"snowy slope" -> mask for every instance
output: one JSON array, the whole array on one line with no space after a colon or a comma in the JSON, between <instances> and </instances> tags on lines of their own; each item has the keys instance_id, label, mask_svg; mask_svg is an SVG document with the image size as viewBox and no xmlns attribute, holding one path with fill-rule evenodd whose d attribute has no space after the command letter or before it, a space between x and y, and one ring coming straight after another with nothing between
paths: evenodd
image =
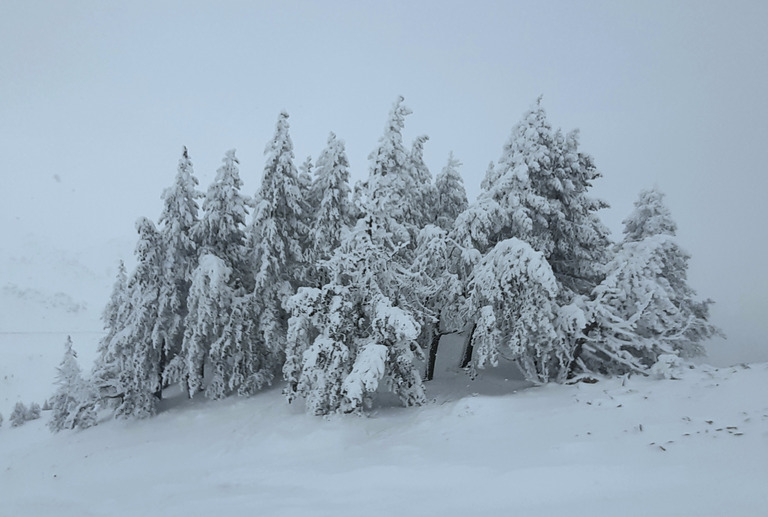
<instances>
[{"instance_id":1,"label":"snowy slope","mask_svg":"<svg viewBox=\"0 0 768 517\"><path fill-rule=\"evenodd\" d=\"M704 366L683 372L682 380L617 379L573 386L528 387L506 376L503 368L472 382L444 363L440 378L432 385L434 401L421 409L379 406L369 418L335 416L326 420L305 415L301 407L286 405L278 387L252 398L212 402L171 397L158 417L143 421L109 421L87 431L50 434L44 424L49 415L18 428L10 428L7 421L0 430L0 515L166 515L475 515L765 515L768 494L768 364L718 369ZM39 381L45 373L39 367L26 370ZM5 366L19 358L2 351ZM10 365L11 372L30 367L22 362ZM445 350L450 357L455 346L449 344Z\"/></svg>"},{"instance_id":2,"label":"snowy slope","mask_svg":"<svg viewBox=\"0 0 768 517\"><path fill-rule=\"evenodd\" d=\"M0 296L0 409L6 420L0 428L0 516L174 515L327 515L332 516L423 515L766 515L768 494L768 363L717 369L703 365L683 372L680 380L658 380L636 377L569 386L530 387L510 365L487 371L473 381L457 368L462 342L455 336L441 342L436 379L428 384L429 405L412 410L391 406L385 396L370 417L315 418L305 415L301 405L287 406L278 386L250 399L233 398L218 402L187 400L171 393L158 417L144 421L107 421L84 432L49 433L45 424L50 415L13 429L7 419L15 401L40 402L52 393L55 368L63 354L66 335L71 333L84 370L89 370L100 333L98 316L115 274L92 264L114 262L95 255L52 252L30 240L29 247L0 254L3 275Z\"/></svg>"}]
</instances>

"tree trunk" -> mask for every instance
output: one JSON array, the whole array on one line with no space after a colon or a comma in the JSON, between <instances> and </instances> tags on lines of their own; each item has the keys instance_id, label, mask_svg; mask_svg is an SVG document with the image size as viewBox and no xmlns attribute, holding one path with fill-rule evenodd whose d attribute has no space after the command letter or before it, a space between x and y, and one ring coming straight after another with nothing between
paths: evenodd
<instances>
[{"instance_id":1,"label":"tree trunk","mask_svg":"<svg viewBox=\"0 0 768 517\"><path fill-rule=\"evenodd\" d=\"M473 349L473 345L472 341L474 332L476 328L477 323L474 323L467 337L464 349L464 353L460 365L461 368L466 368L472 360Z\"/></svg>"},{"instance_id":2,"label":"tree trunk","mask_svg":"<svg viewBox=\"0 0 768 517\"><path fill-rule=\"evenodd\" d=\"M165 369L166 363L166 355L164 345L160 352L159 364L158 371L158 387L154 395L158 400L162 400L163 384L163 374Z\"/></svg>"},{"instance_id":3,"label":"tree trunk","mask_svg":"<svg viewBox=\"0 0 768 517\"><path fill-rule=\"evenodd\" d=\"M582 332L583 335L576 340L576 345L574 349L573 357L568 367L568 371L567 378L573 378L576 374L576 368L577 362L581 354L587 338L592 331L596 330L598 325L596 321L592 321L586 325Z\"/></svg>"},{"instance_id":4,"label":"tree trunk","mask_svg":"<svg viewBox=\"0 0 768 517\"><path fill-rule=\"evenodd\" d=\"M429 346L428 357L427 369L425 379L427 381L433 380L437 353L440 339L443 335L438 330L433 328L432 332L433 332L431 341Z\"/></svg>"}]
</instances>

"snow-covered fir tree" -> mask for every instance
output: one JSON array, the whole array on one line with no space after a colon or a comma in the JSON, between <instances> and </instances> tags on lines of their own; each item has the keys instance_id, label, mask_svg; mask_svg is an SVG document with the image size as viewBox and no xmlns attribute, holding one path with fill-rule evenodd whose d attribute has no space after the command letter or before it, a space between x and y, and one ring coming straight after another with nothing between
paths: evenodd
<instances>
[{"instance_id":1,"label":"snow-covered fir tree","mask_svg":"<svg viewBox=\"0 0 768 517\"><path fill-rule=\"evenodd\" d=\"M317 200L312 223L311 239L312 245L310 257L316 267L318 261L326 260L339 245L343 235L351 221L349 176L349 164L345 149L344 141L337 138L335 134L330 132L326 146L319 157L314 171L315 175L311 188L311 199ZM319 278L319 285L324 285L324 279Z\"/></svg>"},{"instance_id":2,"label":"snow-covered fir tree","mask_svg":"<svg viewBox=\"0 0 768 517\"><path fill-rule=\"evenodd\" d=\"M319 199L311 196L312 185L314 181L313 170L315 166L310 155L299 166L298 182L301 191L305 193L305 200L308 206L308 212L313 214L318 205Z\"/></svg>"},{"instance_id":3,"label":"snow-covered fir tree","mask_svg":"<svg viewBox=\"0 0 768 517\"><path fill-rule=\"evenodd\" d=\"M414 236L427 224L434 223L439 206L435 189L432 181L432 175L425 162L423 156L425 143L429 140L429 136L423 135L416 138L412 144L407 171L409 177L406 183L411 187L406 191L407 201L410 206L410 217L408 222L412 228L411 232Z\"/></svg>"},{"instance_id":4,"label":"snow-covered fir tree","mask_svg":"<svg viewBox=\"0 0 768 517\"><path fill-rule=\"evenodd\" d=\"M196 239L200 246L200 253L210 253L222 259L229 267L233 268L233 273L242 283L249 275L246 266L246 219L248 215L249 199L241 193L242 183L239 172L239 161L236 156L236 151L233 149L226 152L223 160L223 165L219 168L215 179L208 189L203 202L203 211L195 231Z\"/></svg>"},{"instance_id":5,"label":"snow-covered fir tree","mask_svg":"<svg viewBox=\"0 0 768 517\"><path fill-rule=\"evenodd\" d=\"M369 213L385 221L389 230L398 242L410 243L412 238L418 231L416 210L422 208L414 206L414 194L418 192L411 173L411 156L404 146L402 135L406 116L413 112L403 104L404 98L400 96L390 111L384 133L380 138L378 145L369 156L371 163L368 178L355 187L355 207L360 218Z\"/></svg>"},{"instance_id":6,"label":"snow-covered fir tree","mask_svg":"<svg viewBox=\"0 0 768 517\"><path fill-rule=\"evenodd\" d=\"M436 176L434 189L436 201L435 203L436 209L434 220L434 224L446 230L450 230L453 226L458 216L468 208L468 200L462 177L459 172L462 163L454 157L453 152L451 152L447 162L440 173Z\"/></svg>"},{"instance_id":7,"label":"snow-covered fir tree","mask_svg":"<svg viewBox=\"0 0 768 517\"><path fill-rule=\"evenodd\" d=\"M462 248L450 236L448 232L438 226L427 225L419 234L412 264L409 269L412 289L418 295L420 311L415 312L422 329L419 341L421 345L428 353L425 380L432 380L439 342L442 335L461 332L466 324L467 316L468 277L471 270L465 267L467 263L461 257Z\"/></svg>"},{"instance_id":8,"label":"snow-covered fir tree","mask_svg":"<svg viewBox=\"0 0 768 517\"><path fill-rule=\"evenodd\" d=\"M285 351L288 316L283 305L296 291L297 287L307 281L308 269L306 261L308 231L306 220L305 206L296 169L293 163L293 145L289 133L288 114L284 112L279 115L274 137L268 144L265 151L267 158L249 236L254 270L254 290L250 295L252 299L243 305L243 309L250 308L254 327L247 331L257 340L247 354L265 346L272 364L262 364L260 369L278 371ZM252 359L244 358L246 362Z\"/></svg>"},{"instance_id":9,"label":"snow-covered fir tree","mask_svg":"<svg viewBox=\"0 0 768 517\"><path fill-rule=\"evenodd\" d=\"M27 411L27 415L26 417L28 421L31 420L39 419L41 415L41 408L39 404L35 402L32 402L29 407Z\"/></svg>"},{"instance_id":10,"label":"snow-covered fir tree","mask_svg":"<svg viewBox=\"0 0 768 517\"><path fill-rule=\"evenodd\" d=\"M497 365L500 356L515 361L528 380L535 382L545 382L565 379L571 359L571 349L558 333L558 306L556 302L558 287L554 274L542 253L536 251L528 244L516 238L500 242L485 256L475 268L470 279L470 310L476 313L476 327L474 335L475 354L471 365L474 369Z\"/></svg>"},{"instance_id":11,"label":"snow-covered fir tree","mask_svg":"<svg viewBox=\"0 0 768 517\"><path fill-rule=\"evenodd\" d=\"M391 259L399 245L385 227L370 214L359 220L353 231L349 232L326 265L331 280L320 289L302 287L289 303L292 312L286 361L283 370L288 383L287 394L290 401L299 396L306 398L308 411L314 414L325 414L335 412L359 412L366 408L382 381L406 406L422 404L425 400L423 384L416 362L423 354L417 340L421 327L412 315L407 299L398 293L410 273Z\"/></svg>"},{"instance_id":12,"label":"snow-covered fir tree","mask_svg":"<svg viewBox=\"0 0 768 517\"><path fill-rule=\"evenodd\" d=\"M122 369L126 367L127 350L119 348L126 345L125 340L115 339L124 332L128 325L130 304L128 299L127 284L127 273L124 262L120 260L118 271L111 295L102 313L102 320L106 334L100 339L97 351L97 356L92 371L94 388L98 393L99 404L114 409L119 401L116 397L121 391L117 384Z\"/></svg>"},{"instance_id":13,"label":"snow-covered fir tree","mask_svg":"<svg viewBox=\"0 0 768 517\"><path fill-rule=\"evenodd\" d=\"M65 351L63 359L57 369L56 383L57 389L51 400L52 416L48 423L49 428L55 432L67 429L73 429L77 428L84 429L96 424L96 413L94 409L96 395L91 384L82 377L80 367L77 361L77 355L73 347L72 340L68 336L65 346Z\"/></svg>"},{"instance_id":14,"label":"snow-covered fir tree","mask_svg":"<svg viewBox=\"0 0 768 517\"><path fill-rule=\"evenodd\" d=\"M579 151L579 133L577 129L564 136L558 129L554 138L553 169L552 176L545 176L539 191L558 208L547 223L553 238L553 248L548 260L560 283L575 295L587 295L604 277L604 266L610 258L610 232L597 215L598 210L609 207L607 203L588 195L593 181L603 176L596 168L592 157Z\"/></svg>"},{"instance_id":15,"label":"snow-covered fir tree","mask_svg":"<svg viewBox=\"0 0 768 517\"><path fill-rule=\"evenodd\" d=\"M478 201L460 218L459 225L467 244L471 243L484 253L502 240L513 237L526 241L536 250L542 252L550 264L560 284L566 288L559 290L567 303L574 294L586 295L602 279L602 265L607 261L606 252L609 246L608 229L597 219L596 212L608 205L587 195L593 180L600 177L590 156L578 151L578 131L564 137L560 131L553 130L539 99L524 115L521 121L515 125L498 162L487 172Z\"/></svg>"},{"instance_id":16,"label":"snow-covered fir tree","mask_svg":"<svg viewBox=\"0 0 768 517\"><path fill-rule=\"evenodd\" d=\"M289 134L288 114L284 112L279 116L274 137L268 144L265 151L267 158L257 199L258 199L251 227L251 243L254 249L255 279L258 290L265 288L275 290L281 300L292 294L302 279L297 274L304 264L305 244L308 229L304 223L305 209L297 171L293 163L293 144Z\"/></svg>"},{"instance_id":17,"label":"snow-covered fir tree","mask_svg":"<svg viewBox=\"0 0 768 517\"><path fill-rule=\"evenodd\" d=\"M161 344L159 369L162 373L181 349L184 333L184 322L187 312L187 302L192 272L197 265L198 245L195 239L194 231L198 225L198 205L197 200L202 196L196 189L198 182L194 175L193 166L185 146L178 166L174 184L163 192L164 207L159 220L160 245L163 252L158 297L158 306L153 331L153 341ZM162 389L158 388L158 395L162 395Z\"/></svg>"},{"instance_id":18,"label":"snow-covered fir tree","mask_svg":"<svg viewBox=\"0 0 768 517\"><path fill-rule=\"evenodd\" d=\"M127 284L127 299L126 320L124 326L114 337L109 346L114 356L116 379L109 379L113 385L114 395L119 401L116 411L116 416L142 418L155 414L158 394L162 387L162 378L161 359L165 342L156 331L159 317L159 294L161 287L164 255L160 235L152 222L145 218L140 218L136 224L139 237L135 250L137 265Z\"/></svg>"},{"instance_id":19,"label":"snow-covered fir tree","mask_svg":"<svg viewBox=\"0 0 768 517\"><path fill-rule=\"evenodd\" d=\"M25 404L21 402L17 402L15 405L13 410L10 415L9 420L11 427L18 427L23 425L27 420L27 408Z\"/></svg>"},{"instance_id":20,"label":"snow-covered fir tree","mask_svg":"<svg viewBox=\"0 0 768 517\"><path fill-rule=\"evenodd\" d=\"M529 243L535 249L548 255L552 247L552 237L547 230L546 220L553 207L533 188L532 175L537 172L551 169L551 129L542 110L537 103L514 127L497 164L492 164L486 174L479 197L457 221L458 235L463 244L473 246L484 255L499 242L514 237Z\"/></svg>"},{"instance_id":21,"label":"snow-covered fir tree","mask_svg":"<svg viewBox=\"0 0 768 517\"><path fill-rule=\"evenodd\" d=\"M181 352L174 364L174 369L179 367L175 364L183 361L181 368L182 375L174 374L183 380L184 387L190 397L204 388L205 363L210 360L219 377L226 375L227 358L212 353L216 343L222 336L232 312L235 294L230 282L233 272L226 262L214 254L206 253L200 257L198 266L193 273L188 302L188 312L185 324L185 334ZM218 390L212 398L219 398L227 392ZM217 380L217 386L224 381Z\"/></svg>"},{"instance_id":22,"label":"snow-covered fir tree","mask_svg":"<svg viewBox=\"0 0 768 517\"><path fill-rule=\"evenodd\" d=\"M124 262L120 260L116 277L110 298L107 303L102 313L101 318L104 325L104 329L108 334L100 341L99 350L101 351L121 328L123 325L125 308L127 304L127 271Z\"/></svg>"},{"instance_id":23,"label":"snow-covered fir tree","mask_svg":"<svg viewBox=\"0 0 768 517\"><path fill-rule=\"evenodd\" d=\"M458 217L452 235L465 249L463 256L469 260L467 267L472 267L472 261L489 252L497 244L513 237L523 241L542 254L555 276L557 287L556 314L570 315L556 324L558 345L571 351L558 357L570 357L584 338L585 328L577 328L576 322L585 322L586 298L604 275L604 267L609 255L608 229L598 220L596 212L607 205L601 201L592 199L588 194L592 181L600 176L591 158L578 150L578 132L573 132L566 136L552 129L539 99L514 127L498 162L492 165L486 174L479 199Z\"/></svg>"},{"instance_id":24,"label":"snow-covered fir tree","mask_svg":"<svg viewBox=\"0 0 768 517\"><path fill-rule=\"evenodd\" d=\"M215 353L221 350L220 341L224 335L226 326L231 323L237 297L245 294L246 286L252 286L252 274L247 268L245 221L248 211L248 201L240 192L242 184L239 174L238 163L234 149L226 153L215 180L209 187L203 205L203 213L195 232L200 245L200 254L196 269L192 272L187 303L188 312L184 323L185 331L181 351L170 365L166 376L168 381L180 382L190 397L202 390L206 362L210 363L217 375L206 394L217 399L227 394L224 378L228 375L230 363L228 358Z\"/></svg>"},{"instance_id":25,"label":"snow-covered fir tree","mask_svg":"<svg viewBox=\"0 0 768 517\"><path fill-rule=\"evenodd\" d=\"M385 129L377 147L369 156L371 163L367 180L356 187L355 194L356 208L360 217L372 216L378 224L382 225L397 245L396 250L390 259L392 263L397 262L403 270L409 269L414 262L418 236L423 227L434 219L436 210L434 186L431 175L423 159L423 146L428 139L425 135L416 138L410 151L404 148L402 134L405 118L412 111L403 105L404 98L400 96L390 111ZM411 316L415 318L422 331L419 341L424 348L428 347L432 328L427 324L434 321L434 315L429 308L426 298L431 289L422 282L423 273L418 272L403 280L398 296L407 302Z\"/></svg>"},{"instance_id":26,"label":"snow-covered fir tree","mask_svg":"<svg viewBox=\"0 0 768 517\"><path fill-rule=\"evenodd\" d=\"M622 221L625 242L637 242L649 237L657 235L664 235L675 236L677 231L677 224L672 218L671 212L664 202L664 195L658 188L654 188L642 190L634 204L634 210L627 218Z\"/></svg>"},{"instance_id":27,"label":"snow-covered fir tree","mask_svg":"<svg viewBox=\"0 0 768 517\"><path fill-rule=\"evenodd\" d=\"M625 221L625 239L618 247L615 257L607 266L608 274L602 283L595 288L592 309L593 328L578 354L577 363L583 370L614 374L629 371L643 371L652 366L661 355L677 355L687 358L705 353L701 342L721 332L708 322L711 300L699 301L695 299L695 292L687 283L688 254L680 248L675 238L676 225L663 201L663 194L655 189L641 192L634 211Z\"/></svg>"}]
</instances>

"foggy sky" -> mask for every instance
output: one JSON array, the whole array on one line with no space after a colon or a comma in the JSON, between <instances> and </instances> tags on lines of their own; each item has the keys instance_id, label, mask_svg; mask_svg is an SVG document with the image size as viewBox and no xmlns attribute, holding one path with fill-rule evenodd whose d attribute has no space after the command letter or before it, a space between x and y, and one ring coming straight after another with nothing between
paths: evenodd
<instances>
[{"instance_id":1,"label":"foggy sky","mask_svg":"<svg viewBox=\"0 0 768 517\"><path fill-rule=\"evenodd\" d=\"M763 154L768 142L768 2L506 2L272 2L49 2L2 0L0 9L0 223L4 236L0 250L20 245L22 235L32 233L63 249L93 248L113 239L134 240L134 221L139 215L156 219L161 209L160 193L172 182L183 144L188 146L203 192L213 178L226 149L237 148L247 195L256 191L264 163L263 151L281 109L289 111L297 165L308 155L318 156L330 130L345 140L355 181L368 173L368 157L382 132L390 106L400 94L414 113L406 119L405 141L429 134L424 156L434 175L440 171L451 149L464 164L462 171L470 198L474 198L489 161L498 159L512 126L540 94L552 126L581 130L582 151L592 154L604 176L592 191L613 206L600 215L617 238L640 188L661 187L679 227L679 243L692 254L689 281L702 297L714 298L713 319L730 337L709 346L712 362L768 360L768 274L764 265L768 240L764 203L768 182Z\"/></svg>"}]
</instances>

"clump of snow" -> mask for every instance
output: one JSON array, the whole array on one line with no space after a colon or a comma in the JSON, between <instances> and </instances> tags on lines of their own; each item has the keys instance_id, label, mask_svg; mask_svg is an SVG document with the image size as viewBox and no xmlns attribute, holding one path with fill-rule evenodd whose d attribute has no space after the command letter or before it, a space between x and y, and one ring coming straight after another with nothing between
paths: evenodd
<instances>
[{"instance_id":1,"label":"clump of snow","mask_svg":"<svg viewBox=\"0 0 768 517\"><path fill-rule=\"evenodd\" d=\"M683 360L679 356L672 354L663 354L659 356L657 363L650 369L651 376L652 375L659 379L672 379L679 378L684 364Z\"/></svg>"},{"instance_id":2,"label":"clump of snow","mask_svg":"<svg viewBox=\"0 0 768 517\"><path fill-rule=\"evenodd\" d=\"M342 389L345 394L346 403L343 407L344 412L354 411L362 407L366 400L365 396L375 392L384 373L387 354L387 347L379 344L368 344L362 348L358 354L351 371L344 381Z\"/></svg>"}]
</instances>

